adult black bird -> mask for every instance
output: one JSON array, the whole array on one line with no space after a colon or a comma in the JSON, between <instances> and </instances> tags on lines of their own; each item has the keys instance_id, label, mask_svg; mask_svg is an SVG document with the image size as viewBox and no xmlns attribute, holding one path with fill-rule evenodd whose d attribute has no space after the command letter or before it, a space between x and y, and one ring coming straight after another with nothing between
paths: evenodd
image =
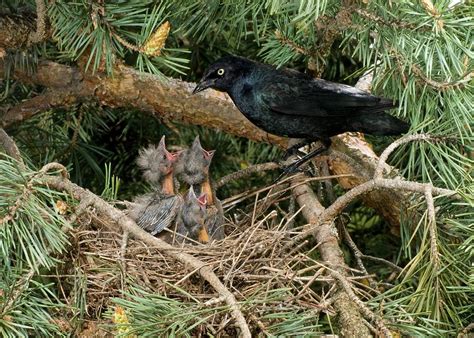
<instances>
[{"instance_id":1,"label":"adult black bird","mask_svg":"<svg viewBox=\"0 0 474 338\"><path fill-rule=\"evenodd\" d=\"M241 57L227 56L218 60L208 68L193 92L197 93L208 88L227 92L237 107L253 124L270 133L280 136L305 139L306 143L319 140L323 143L324 147L313 151L287 168L286 172L292 172L302 163L328 148L331 143L330 137L346 132L361 132L376 135L397 135L408 131L409 124L384 112L396 107L392 100L375 96L351 86L331 82L321 79L315 79L306 74L286 69L279 69Z\"/></svg>"}]
</instances>

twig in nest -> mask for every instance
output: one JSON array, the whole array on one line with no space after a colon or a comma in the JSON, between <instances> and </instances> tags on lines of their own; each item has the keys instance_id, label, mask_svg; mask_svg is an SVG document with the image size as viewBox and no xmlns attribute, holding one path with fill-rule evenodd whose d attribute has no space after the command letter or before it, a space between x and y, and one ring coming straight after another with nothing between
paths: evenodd
<instances>
[{"instance_id":1,"label":"twig in nest","mask_svg":"<svg viewBox=\"0 0 474 338\"><path fill-rule=\"evenodd\" d=\"M281 166L277 163L273 162L269 162L267 163L257 164L230 174L223 177L215 183L216 190L217 189L225 185L231 181L243 178L249 176L254 173L278 169Z\"/></svg>"},{"instance_id":2,"label":"twig in nest","mask_svg":"<svg viewBox=\"0 0 474 338\"><path fill-rule=\"evenodd\" d=\"M208 265L202 261L192 256L181 251L167 243L157 238L152 236L137 226L135 222L127 216L121 211L113 207L96 195L91 192L84 189L64 178L54 177L44 177L44 184L58 190L66 191L76 199L81 200L85 198L89 198L94 206L98 216L107 219L121 227L124 231L128 231L134 237L159 250L189 267L198 270L200 275L204 279L218 292L220 296L224 297L238 328L242 337L250 338L251 334L247 323L233 294L226 288Z\"/></svg>"},{"instance_id":3,"label":"twig in nest","mask_svg":"<svg viewBox=\"0 0 474 338\"><path fill-rule=\"evenodd\" d=\"M124 230L123 233L121 240L122 241L120 251L119 258L122 268L122 274L125 275L127 270L127 265L125 257L126 255L128 242L129 236L129 232L126 230Z\"/></svg>"}]
</instances>

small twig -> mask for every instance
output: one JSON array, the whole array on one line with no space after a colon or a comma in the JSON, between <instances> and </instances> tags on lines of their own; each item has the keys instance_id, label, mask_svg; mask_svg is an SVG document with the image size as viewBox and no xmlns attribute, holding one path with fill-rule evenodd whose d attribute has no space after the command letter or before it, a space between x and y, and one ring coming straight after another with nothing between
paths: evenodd
<instances>
[{"instance_id":1,"label":"small twig","mask_svg":"<svg viewBox=\"0 0 474 338\"><path fill-rule=\"evenodd\" d=\"M6 153L17 161L19 165L21 170L25 170L26 168L22 158L19 150L14 140L7 134L3 128L0 128L0 144L4 149Z\"/></svg>"},{"instance_id":2,"label":"small twig","mask_svg":"<svg viewBox=\"0 0 474 338\"><path fill-rule=\"evenodd\" d=\"M36 9L37 13L36 26L36 31L31 33L30 34L28 38L28 43L29 45L43 41L46 37L46 6L44 0L36 0Z\"/></svg>"},{"instance_id":3,"label":"small twig","mask_svg":"<svg viewBox=\"0 0 474 338\"><path fill-rule=\"evenodd\" d=\"M9 295L10 296L6 299L1 307L0 313L2 316L7 313L14 304L23 291L27 289L29 285L29 282L34 275L36 270L37 266L32 266L27 274L18 279L18 281L12 286L13 290Z\"/></svg>"},{"instance_id":4,"label":"small twig","mask_svg":"<svg viewBox=\"0 0 474 338\"><path fill-rule=\"evenodd\" d=\"M396 50L392 48L390 48L392 55L396 62L402 77L405 85L407 84L408 80L404 71L406 63L411 71L415 76L417 81L427 85L438 90L443 91L454 88L461 87L468 83L474 76L474 71L466 70L462 76L458 79L453 81L445 82L441 82L433 80L426 75L419 66L415 64L411 64L410 62L405 60L403 55Z\"/></svg>"},{"instance_id":5,"label":"small twig","mask_svg":"<svg viewBox=\"0 0 474 338\"><path fill-rule=\"evenodd\" d=\"M275 36L276 38L281 44L286 45L290 47L298 53L304 55L309 56L313 54L314 53L310 50L298 44L292 40L285 36L278 30L276 31L275 32Z\"/></svg>"},{"instance_id":6,"label":"small twig","mask_svg":"<svg viewBox=\"0 0 474 338\"><path fill-rule=\"evenodd\" d=\"M217 298L213 298L205 302L203 305L206 306L210 307L221 303L224 302L225 302L225 297L221 296Z\"/></svg>"},{"instance_id":7,"label":"small twig","mask_svg":"<svg viewBox=\"0 0 474 338\"><path fill-rule=\"evenodd\" d=\"M378 262L383 263L389 266L393 269L399 272L402 272L403 270L402 268L391 262L382 258L372 256L363 254L360 257L360 258L374 261Z\"/></svg>"},{"instance_id":8,"label":"small twig","mask_svg":"<svg viewBox=\"0 0 474 338\"><path fill-rule=\"evenodd\" d=\"M346 243L352 250L358 267L361 272L365 275L369 275L369 274L362 261L361 258L363 255L362 253L355 243L352 239L349 232L346 227L342 224L342 229L344 237ZM377 290L377 284L373 278L368 278L368 280L372 289Z\"/></svg>"},{"instance_id":9,"label":"small twig","mask_svg":"<svg viewBox=\"0 0 474 338\"><path fill-rule=\"evenodd\" d=\"M35 178L39 178L45 175L50 171L54 170L58 170L60 173L62 178L66 179L70 178L67 169L62 164L55 162L50 162L42 167L39 171L35 176Z\"/></svg>"},{"instance_id":10,"label":"small twig","mask_svg":"<svg viewBox=\"0 0 474 338\"><path fill-rule=\"evenodd\" d=\"M466 326L466 327L461 330L457 337L462 338L460 337L464 337L461 335L467 335L469 332L474 331L474 323L470 323L470 324Z\"/></svg>"},{"instance_id":11,"label":"small twig","mask_svg":"<svg viewBox=\"0 0 474 338\"><path fill-rule=\"evenodd\" d=\"M249 176L254 173L255 173L278 169L280 168L280 164L273 162L269 162L267 163L257 164L227 175L223 177L215 183L216 190L217 189L225 185L231 181L243 178Z\"/></svg>"},{"instance_id":12,"label":"small twig","mask_svg":"<svg viewBox=\"0 0 474 338\"><path fill-rule=\"evenodd\" d=\"M409 29L416 28L420 29L417 26L410 23L408 23L400 21L388 21L374 13L368 11L359 7L354 6L353 10L362 17L366 19L376 23L376 24L388 26L396 28Z\"/></svg>"},{"instance_id":13,"label":"small twig","mask_svg":"<svg viewBox=\"0 0 474 338\"><path fill-rule=\"evenodd\" d=\"M122 272L125 276L127 269L127 265L125 256L126 256L128 241L129 237L129 233L126 229L125 231L124 229L121 241L121 246L119 255L119 259L122 267Z\"/></svg>"},{"instance_id":14,"label":"small twig","mask_svg":"<svg viewBox=\"0 0 474 338\"><path fill-rule=\"evenodd\" d=\"M425 189L425 193L424 193L427 205L428 219L428 223L430 236L431 258L434 264L435 269L438 270L440 263L440 257L437 242L436 218L436 215L432 191L432 186L426 186Z\"/></svg>"}]
</instances>

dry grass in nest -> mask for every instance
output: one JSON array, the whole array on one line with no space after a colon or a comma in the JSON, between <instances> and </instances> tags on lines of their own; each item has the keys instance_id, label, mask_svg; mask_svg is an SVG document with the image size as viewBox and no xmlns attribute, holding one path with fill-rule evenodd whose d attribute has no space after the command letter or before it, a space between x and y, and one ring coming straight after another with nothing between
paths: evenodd
<instances>
[{"instance_id":1,"label":"dry grass in nest","mask_svg":"<svg viewBox=\"0 0 474 338\"><path fill-rule=\"evenodd\" d=\"M304 251L301 245L290 250L284 248L302 228L287 229L295 215L289 215L272 207L272 202L266 197L255 201L252 214L242 213L238 222L229 222L226 227L228 234L224 240L213 242L207 245L176 245L176 250L192 255L212 267L213 271L240 302L246 302L259 296L259 301L247 306L248 317L259 327L269 324L260 317L270 312L283 310L325 312L332 314L331 299L334 283L330 277L325 276L326 268L317 259L316 246ZM112 306L112 297L123 297L122 291L131 286L140 288L149 292L185 302L196 301L208 306L222 306L223 302L218 296L214 289L201 279L198 274L167 255L130 237L126 249L125 254L122 258L122 233L104 229L93 224L96 220L87 226L83 226L73 233L73 249L71 253L72 262L68 267L76 271L80 270L80 275L84 278L87 313L90 319L103 317L104 311ZM285 297L275 305L264 301L274 290L285 290ZM229 320L223 316L216 326L229 324ZM71 292L68 303L72 303L75 296ZM274 197L281 200L280 194Z\"/></svg>"}]
</instances>

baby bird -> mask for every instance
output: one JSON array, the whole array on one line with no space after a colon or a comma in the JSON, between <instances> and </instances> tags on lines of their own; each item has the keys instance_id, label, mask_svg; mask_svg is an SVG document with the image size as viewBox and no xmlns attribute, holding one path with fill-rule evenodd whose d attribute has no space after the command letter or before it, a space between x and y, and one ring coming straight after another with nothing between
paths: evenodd
<instances>
[{"instance_id":1,"label":"baby bird","mask_svg":"<svg viewBox=\"0 0 474 338\"><path fill-rule=\"evenodd\" d=\"M205 224L206 210L206 206L207 202L205 194L201 194L198 198L196 195L192 186L189 189L186 199L181 209L177 222L176 232L180 234L201 243L209 243L209 236L207 228ZM184 240L179 237L180 242Z\"/></svg>"},{"instance_id":2,"label":"baby bird","mask_svg":"<svg viewBox=\"0 0 474 338\"><path fill-rule=\"evenodd\" d=\"M201 186L206 179L208 179L209 173L209 167L215 151L214 150L208 151L203 149L200 143L199 136L196 136L191 147L181 153L175 167L176 176L182 181L193 187L195 192L201 192Z\"/></svg>"},{"instance_id":3,"label":"baby bird","mask_svg":"<svg viewBox=\"0 0 474 338\"><path fill-rule=\"evenodd\" d=\"M166 149L165 136L163 136L157 146L152 145L145 149L140 150L137 162L138 167L143 170L143 176L145 180L155 187L168 194L174 194L173 173L174 166L179 154L170 152Z\"/></svg>"},{"instance_id":4,"label":"baby bird","mask_svg":"<svg viewBox=\"0 0 474 338\"><path fill-rule=\"evenodd\" d=\"M129 208L129 216L136 221L137 225L154 235L158 234L164 229L168 227L174 222L183 203L183 199L180 195L176 195L174 189L173 170L173 166L178 157L178 154L168 152L165 143L165 136L163 136L157 146L151 146L140 151L137 161L138 166L143 170L143 176L155 189L153 192L137 197Z\"/></svg>"},{"instance_id":5,"label":"baby bird","mask_svg":"<svg viewBox=\"0 0 474 338\"><path fill-rule=\"evenodd\" d=\"M214 190L212 188L209 176L209 167L215 152L214 150L208 151L202 148L198 135L193 142L192 146L181 154L176 166L176 171L179 175L180 179L191 186L199 194L205 194L207 201L207 209L205 222L208 228L211 238L219 240L224 238L224 221L223 210L220 201L216 198Z\"/></svg>"}]
</instances>

